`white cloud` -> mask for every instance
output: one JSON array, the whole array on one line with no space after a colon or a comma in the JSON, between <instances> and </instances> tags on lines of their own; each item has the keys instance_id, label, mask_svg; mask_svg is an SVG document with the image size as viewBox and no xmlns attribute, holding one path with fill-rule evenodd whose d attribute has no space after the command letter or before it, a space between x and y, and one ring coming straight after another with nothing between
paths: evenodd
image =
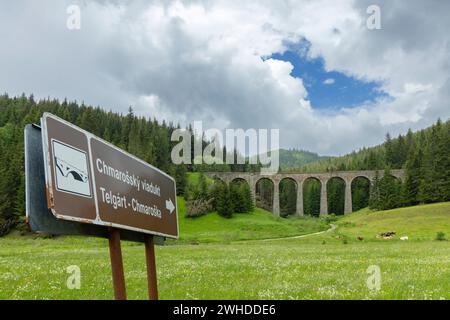
<instances>
[{"instance_id":1,"label":"white cloud","mask_svg":"<svg viewBox=\"0 0 450 320\"><path fill-rule=\"evenodd\" d=\"M331 85L335 83L335 80L333 78L329 78L325 80L324 79L323 84L327 85Z\"/></svg>"},{"instance_id":2,"label":"white cloud","mask_svg":"<svg viewBox=\"0 0 450 320\"><path fill-rule=\"evenodd\" d=\"M55 2L48 0L37 3L26 1L3 2L0 6L0 36L2 40L0 55L0 90L12 94L33 93L38 97L50 96L73 99L123 112L132 104L139 114L185 123L202 119L206 126L240 128L280 128L281 146L296 146L326 154L342 154L356 148L381 142L387 130L394 134L427 126L439 117L446 119L450 116L449 100L450 96L450 21L446 18L450 4L442 1L425 4L421 1L396 2L388 1L375 1L381 8L382 30L366 29L366 8L374 1L297 1L293 2L208 0L182 1L135 1L127 4L117 1L80 2L82 23L80 32L66 29L66 6L78 1ZM305 38L311 43L310 57L323 57L327 70L335 70L360 79L382 81L382 87L392 98L336 112L315 109L311 106L302 79L291 77L292 63L266 58Z\"/></svg>"}]
</instances>

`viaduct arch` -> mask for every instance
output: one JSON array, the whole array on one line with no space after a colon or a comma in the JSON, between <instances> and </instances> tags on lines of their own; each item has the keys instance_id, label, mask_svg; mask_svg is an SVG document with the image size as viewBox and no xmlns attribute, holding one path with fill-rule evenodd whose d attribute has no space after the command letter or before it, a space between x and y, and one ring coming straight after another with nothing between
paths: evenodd
<instances>
[{"instance_id":1,"label":"viaduct arch","mask_svg":"<svg viewBox=\"0 0 450 320\"><path fill-rule=\"evenodd\" d=\"M340 171L324 173L280 173L272 175L263 175L259 173L243 172L207 172L204 174L211 178L217 178L228 184L237 179L246 181L250 187L251 192L254 200L256 193L256 184L261 179L268 179L272 181L274 188L272 212L276 215L280 216L280 205L279 184L281 180L288 178L294 180L297 185L297 195L296 214L300 216L304 216L303 195L303 184L306 179L311 178L317 179L321 184L320 207L320 215L324 215L328 214L327 192L327 182L332 178L341 178L345 183L345 196L344 213L352 213L352 181L359 177L365 177L372 183L377 173L380 180L384 175L384 170L366 170L364 171ZM401 181L404 177L404 170L391 170L389 174Z\"/></svg>"}]
</instances>

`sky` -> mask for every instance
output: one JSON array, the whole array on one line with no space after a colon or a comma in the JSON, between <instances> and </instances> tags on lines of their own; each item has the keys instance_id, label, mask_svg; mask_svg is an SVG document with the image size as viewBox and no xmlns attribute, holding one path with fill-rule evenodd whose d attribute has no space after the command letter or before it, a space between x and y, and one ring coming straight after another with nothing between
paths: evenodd
<instances>
[{"instance_id":1,"label":"sky","mask_svg":"<svg viewBox=\"0 0 450 320\"><path fill-rule=\"evenodd\" d=\"M294 48L288 48L285 52L273 54L270 58L288 62L292 64L293 68L290 76L301 79L308 93L307 98L310 102L312 107L316 109L323 109L338 110L344 108L349 108L356 107L362 104L376 102L378 99L390 97L387 93L382 90L380 81L373 81L360 79L347 75L342 72L325 70L324 61L321 57L313 58L309 58Z\"/></svg>"},{"instance_id":2,"label":"sky","mask_svg":"<svg viewBox=\"0 0 450 320\"><path fill-rule=\"evenodd\" d=\"M204 128L280 129L280 147L305 149L324 155L341 155L362 147L380 144L388 131L394 136L406 132L409 127L415 130L429 126L439 118L446 120L450 117L450 38L450 1L301 0L271 1L200 0L184 1L143 1L124 2L115 0L82 1L78 0L8 1L0 0L0 91L13 95L34 93L35 98L50 97L73 100L125 113L131 104L138 115L186 124L201 120ZM366 9L371 5L379 5L381 29L368 29L366 22L370 15ZM80 29L70 30L67 26L69 4L80 7Z\"/></svg>"}]
</instances>

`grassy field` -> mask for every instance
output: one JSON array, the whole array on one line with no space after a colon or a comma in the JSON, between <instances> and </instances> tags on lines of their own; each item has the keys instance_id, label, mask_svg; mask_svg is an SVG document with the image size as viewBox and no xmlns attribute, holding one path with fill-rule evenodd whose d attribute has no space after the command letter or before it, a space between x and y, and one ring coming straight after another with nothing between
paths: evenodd
<instances>
[{"instance_id":1,"label":"grassy field","mask_svg":"<svg viewBox=\"0 0 450 320\"><path fill-rule=\"evenodd\" d=\"M325 230L329 228L328 224L324 220L309 217L284 219L273 215L264 210L257 208L251 213L247 214L234 214L232 219L226 219L220 216L216 213L211 213L207 215L196 218L185 218L185 207L183 198L178 198L179 220L179 226L180 238L178 243L193 243L193 244L214 242L227 243L233 241L255 239L262 239L284 237L299 235ZM172 244L173 240L168 242Z\"/></svg>"},{"instance_id":2,"label":"grassy field","mask_svg":"<svg viewBox=\"0 0 450 320\"><path fill-rule=\"evenodd\" d=\"M344 217L335 222L339 227L334 231L306 238L248 242L232 240L247 239L251 233L256 238L275 237L284 227L288 231L305 223L309 223L309 219L291 219L279 221L263 211L229 220L223 219L223 229L216 225L219 217L213 214L193 220L180 220L181 241L156 249L160 298L165 299L387 299L450 299L450 241L434 241L437 231L444 232L450 239L450 203L446 203L378 212L365 210ZM11 235L0 240L0 299L112 299L112 290L107 241L103 239L67 237L52 239L35 239ZM128 298L133 299L147 299L144 253L143 245L123 242L123 248ZM264 224L277 225L280 229L276 233L259 226L246 235L242 234L233 238L223 237L228 232L254 222L251 218L267 220ZM78 265L81 270L81 290L69 290L65 284L69 274L65 270L71 265ZM381 291L367 289L367 268L371 265L378 265L381 271ZM391 240L378 239L375 235L386 231L397 231L397 236ZM401 235L408 235L409 241L399 241ZM321 230L323 221L316 222ZM358 236L364 237L364 241L357 241ZM304 228L315 229L310 226Z\"/></svg>"},{"instance_id":3,"label":"grassy field","mask_svg":"<svg viewBox=\"0 0 450 320\"><path fill-rule=\"evenodd\" d=\"M368 209L364 209L356 213L346 216L338 222L339 230L346 234L354 239L357 236L363 236L367 242L377 240L376 235L382 232L391 231L395 231L399 237L394 238L398 241L400 236L408 236L410 241L433 240L439 231L447 233L448 238L450 238L450 207L449 203L439 203L430 205L402 208L377 212L372 212Z\"/></svg>"}]
</instances>

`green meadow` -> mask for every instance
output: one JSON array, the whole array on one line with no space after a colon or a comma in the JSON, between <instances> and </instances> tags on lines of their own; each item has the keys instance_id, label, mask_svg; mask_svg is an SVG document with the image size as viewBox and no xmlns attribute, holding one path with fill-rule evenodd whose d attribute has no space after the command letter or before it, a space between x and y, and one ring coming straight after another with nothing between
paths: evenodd
<instances>
[{"instance_id":1,"label":"green meadow","mask_svg":"<svg viewBox=\"0 0 450 320\"><path fill-rule=\"evenodd\" d=\"M215 212L196 218L184 218L185 203L183 198L179 197L177 202L179 211L179 225L180 239L175 243L189 243L193 244L204 243L228 243L233 241L276 238L293 236L306 234L329 229L329 226L325 220L309 217L301 218L285 218L277 217L264 210L256 207L253 212L248 214L234 214L231 219L227 219L220 216ZM168 243L172 244L175 242L169 239Z\"/></svg>"},{"instance_id":2,"label":"green meadow","mask_svg":"<svg viewBox=\"0 0 450 320\"><path fill-rule=\"evenodd\" d=\"M324 219L302 218L277 218L259 208L250 214L235 215L230 219L224 219L213 213L194 219L184 218L184 202L179 198L180 241L169 240L166 246L157 247L156 252L159 292L161 299L450 299L450 241L435 241L437 232L443 232L450 239L450 202L375 212L366 209L340 218L332 223L337 226L336 230L301 238L282 238L327 230L329 221ZM66 237L46 238L14 233L0 239L0 299L113 299L113 294L107 240L83 237ZM144 249L142 244L122 242L128 299L147 299L147 294ZM70 290L66 284L69 275L66 268L72 265L79 266L81 273L81 288ZM382 272L380 290L367 288L367 280L372 275L366 271L374 264ZM395 231L397 235L390 239L383 239L376 236L386 231ZM400 241L401 236L408 236L408 240Z\"/></svg>"}]
</instances>

